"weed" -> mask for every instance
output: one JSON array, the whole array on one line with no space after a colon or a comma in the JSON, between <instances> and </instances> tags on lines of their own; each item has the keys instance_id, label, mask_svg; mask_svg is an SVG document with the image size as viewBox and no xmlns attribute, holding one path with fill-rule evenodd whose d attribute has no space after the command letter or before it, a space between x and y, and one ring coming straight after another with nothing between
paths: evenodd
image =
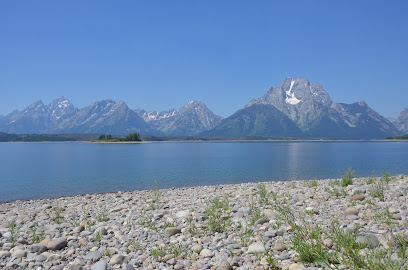
<instances>
[{"instance_id":1,"label":"weed","mask_svg":"<svg viewBox=\"0 0 408 270\"><path fill-rule=\"evenodd\" d=\"M269 193L266 188L265 184L261 183L258 183L257 186L259 193L259 202L262 203L268 204L269 202Z\"/></svg>"},{"instance_id":2,"label":"weed","mask_svg":"<svg viewBox=\"0 0 408 270\"><path fill-rule=\"evenodd\" d=\"M375 198L379 198L380 201L384 201L385 199L385 192L384 194L385 188L385 182L383 181L377 181L372 187L370 191L369 192L370 195Z\"/></svg>"},{"instance_id":3,"label":"weed","mask_svg":"<svg viewBox=\"0 0 408 270\"><path fill-rule=\"evenodd\" d=\"M233 257L234 259L235 255L233 251L233 248L229 248L228 251L229 254L232 259Z\"/></svg>"},{"instance_id":4,"label":"weed","mask_svg":"<svg viewBox=\"0 0 408 270\"><path fill-rule=\"evenodd\" d=\"M12 220L8 222L8 223L10 231L10 237L9 239L11 243L15 243L16 242L19 235L19 231L21 226L17 225L15 219Z\"/></svg>"},{"instance_id":5,"label":"weed","mask_svg":"<svg viewBox=\"0 0 408 270\"><path fill-rule=\"evenodd\" d=\"M253 242L253 240L251 238L253 234L253 231L246 227L242 226L243 225L239 223L236 227L235 229L238 233L242 246L244 246L246 247L252 244Z\"/></svg>"},{"instance_id":6,"label":"weed","mask_svg":"<svg viewBox=\"0 0 408 270\"><path fill-rule=\"evenodd\" d=\"M100 242L102 239L102 234L99 232L97 232L93 239L95 243L96 242Z\"/></svg>"},{"instance_id":7,"label":"weed","mask_svg":"<svg viewBox=\"0 0 408 270\"><path fill-rule=\"evenodd\" d=\"M140 248L140 244L133 241L129 241L128 246L129 249L133 251L139 250Z\"/></svg>"},{"instance_id":8,"label":"weed","mask_svg":"<svg viewBox=\"0 0 408 270\"><path fill-rule=\"evenodd\" d=\"M168 250L167 254L173 254L175 257L179 257L183 252L183 247L181 243L177 244L174 244L170 245L169 249Z\"/></svg>"},{"instance_id":9,"label":"weed","mask_svg":"<svg viewBox=\"0 0 408 270\"><path fill-rule=\"evenodd\" d=\"M341 184L340 180L336 179L337 180L330 181L329 184L331 187L340 186Z\"/></svg>"},{"instance_id":10,"label":"weed","mask_svg":"<svg viewBox=\"0 0 408 270\"><path fill-rule=\"evenodd\" d=\"M104 222L109 221L108 213L105 211L104 211L97 213L97 215L95 217L95 219L99 222Z\"/></svg>"},{"instance_id":11,"label":"weed","mask_svg":"<svg viewBox=\"0 0 408 270\"><path fill-rule=\"evenodd\" d=\"M383 182L388 184L392 179L390 176L390 174L388 172L384 171L380 180Z\"/></svg>"},{"instance_id":12,"label":"weed","mask_svg":"<svg viewBox=\"0 0 408 270\"><path fill-rule=\"evenodd\" d=\"M68 221L71 225L72 227L76 227L80 226L80 224L79 220L72 218L73 219L69 219Z\"/></svg>"},{"instance_id":13,"label":"weed","mask_svg":"<svg viewBox=\"0 0 408 270\"><path fill-rule=\"evenodd\" d=\"M62 213L62 208L58 207L54 207L51 211L45 211L46 214L48 218L57 224L60 224L63 219L64 221L64 217L60 214Z\"/></svg>"},{"instance_id":14,"label":"weed","mask_svg":"<svg viewBox=\"0 0 408 270\"><path fill-rule=\"evenodd\" d=\"M107 257L111 257L109 256L111 255L109 249L106 249L106 250L103 255Z\"/></svg>"},{"instance_id":15,"label":"weed","mask_svg":"<svg viewBox=\"0 0 408 270\"><path fill-rule=\"evenodd\" d=\"M383 223L389 226L392 224L392 215L388 209L387 207L385 210L381 212L377 212L374 216L374 219Z\"/></svg>"},{"instance_id":16,"label":"weed","mask_svg":"<svg viewBox=\"0 0 408 270\"><path fill-rule=\"evenodd\" d=\"M42 232L39 234L37 234L38 228L37 226L33 226L31 227L30 228L30 229L32 233L31 238L33 242L34 243L38 243L45 239L45 235L44 231L40 231Z\"/></svg>"},{"instance_id":17,"label":"weed","mask_svg":"<svg viewBox=\"0 0 408 270\"><path fill-rule=\"evenodd\" d=\"M199 234L198 228L197 227L194 221L190 218L188 219L187 220L188 226L187 230L188 232L191 236L195 236L195 235Z\"/></svg>"},{"instance_id":18,"label":"weed","mask_svg":"<svg viewBox=\"0 0 408 270\"><path fill-rule=\"evenodd\" d=\"M252 227L256 222L256 221L260 219L261 218L266 218L266 215L263 213L262 212L259 208L251 207L252 208L251 213L250 220L249 218L249 223Z\"/></svg>"},{"instance_id":19,"label":"weed","mask_svg":"<svg viewBox=\"0 0 408 270\"><path fill-rule=\"evenodd\" d=\"M309 188L313 188L318 186L318 182L317 179L312 179L314 180L306 181L304 182L304 186Z\"/></svg>"},{"instance_id":20,"label":"weed","mask_svg":"<svg viewBox=\"0 0 408 270\"><path fill-rule=\"evenodd\" d=\"M400 177L401 180L405 178L404 174L403 173Z\"/></svg>"},{"instance_id":21,"label":"weed","mask_svg":"<svg viewBox=\"0 0 408 270\"><path fill-rule=\"evenodd\" d=\"M230 219L232 218L228 215L229 205L229 201L225 197L223 201L217 197L212 200L208 202L205 212L206 229L211 232L224 232L230 224Z\"/></svg>"},{"instance_id":22,"label":"weed","mask_svg":"<svg viewBox=\"0 0 408 270\"><path fill-rule=\"evenodd\" d=\"M296 184L293 182L292 182L288 184L288 188L293 189L297 188L296 187Z\"/></svg>"},{"instance_id":23,"label":"weed","mask_svg":"<svg viewBox=\"0 0 408 270\"><path fill-rule=\"evenodd\" d=\"M264 270L282 270L282 268L278 265L277 264L274 258L274 256L273 252L268 252L266 255L266 261L268 265L265 267L264 265Z\"/></svg>"},{"instance_id":24,"label":"weed","mask_svg":"<svg viewBox=\"0 0 408 270\"><path fill-rule=\"evenodd\" d=\"M171 227L175 227L175 226L174 222L168 222L166 221L163 227L165 229Z\"/></svg>"},{"instance_id":25,"label":"weed","mask_svg":"<svg viewBox=\"0 0 408 270\"><path fill-rule=\"evenodd\" d=\"M347 191L343 188L337 189L336 187L332 187L331 190L328 186L327 188L326 186L325 191L328 193L332 196L337 198L346 196L347 195Z\"/></svg>"},{"instance_id":26,"label":"weed","mask_svg":"<svg viewBox=\"0 0 408 270\"><path fill-rule=\"evenodd\" d=\"M158 258L165 256L167 253L166 249L163 247L158 246L156 245L151 251L150 253L153 257Z\"/></svg>"},{"instance_id":27,"label":"weed","mask_svg":"<svg viewBox=\"0 0 408 270\"><path fill-rule=\"evenodd\" d=\"M253 261L257 262L261 261L262 257L262 253L259 253L257 252L253 254L255 258L255 260Z\"/></svg>"},{"instance_id":28,"label":"weed","mask_svg":"<svg viewBox=\"0 0 408 270\"><path fill-rule=\"evenodd\" d=\"M345 186L351 185L353 184L353 180L355 175L354 170L353 172L351 168L349 168L345 173L341 180L340 185L343 187L347 187Z\"/></svg>"},{"instance_id":29,"label":"weed","mask_svg":"<svg viewBox=\"0 0 408 270\"><path fill-rule=\"evenodd\" d=\"M376 178L374 173L373 171L371 177L368 177L366 180L366 184L369 185L373 184L374 183Z\"/></svg>"}]
</instances>

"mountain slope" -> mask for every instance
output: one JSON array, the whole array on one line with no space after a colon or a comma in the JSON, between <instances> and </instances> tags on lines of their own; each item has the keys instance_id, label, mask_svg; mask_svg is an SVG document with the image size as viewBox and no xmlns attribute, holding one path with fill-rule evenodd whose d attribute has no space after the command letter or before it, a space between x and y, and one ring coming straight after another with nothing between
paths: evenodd
<instances>
[{"instance_id":1,"label":"mountain slope","mask_svg":"<svg viewBox=\"0 0 408 270\"><path fill-rule=\"evenodd\" d=\"M131 132L136 132L146 134L153 131L152 130L149 125L135 112L128 108L128 106L123 101L117 102L110 100L102 100L104 101L96 102L80 110L71 117L64 120L56 129L57 133L95 133L126 135Z\"/></svg>"},{"instance_id":2,"label":"mountain slope","mask_svg":"<svg viewBox=\"0 0 408 270\"><path fill-rule=\"evenodd\" d=\"M272 105L258 104L253 104L238 111L231 116L223 120L222 123L210 131L204 132L200 135L209 136L242 137L247 136L283 137L289 136L290 137L297 137L301 135L301 132L297 125L284 114L279 111Z\"/></svg>"},{"instance_id":3,"label":"mountain slope","mask_svg":"<svg viewBox=\"0 0 408 270\"><path fill-rule=\"evenodd\" d=\"M30 105L20 112L15 111L1 119L0 126L0 130L9 133L51 133L61 120L75 113L77 109L66 99L64 97L60 97L52 102L50 105L44 105L42 101L38 101Z\"/></svg>"},{"instance_id":4,"label":"mountain slope","mask_svg":"<svg viewBox=\"0 0 408 270\"><path fill-rule=\"evenodd\" d=\"M220 123L222 119L221 117L213 113L204 103L197 101L191 101L178 110L171 109L161 112L151 111L153 112L147 112L143 110L137 110L138 114L143 117L145 121L149 123L151 127L167 135L178 136L187 136L196 135L201 132L212 129Z\"/></svg>"},{"instance_id":5,"label":"mountain slope","mask_svg":"<svg viewBox=\"0 0 408 270\"><path fill-rule=\"evenodd\" d=\"M398 117L395 122L395 126L398 128L400 132L404 134L408 134L408 107L402 111Z\"/></svg>"},{"instance_id":6,"label":"mountain slope","mask_svg":"<svg viewBox=\"0 0 408 270\"><path fill-rule=\"evenodd\" d=\"M261 113L256 116L253 115L244 125L255 125L255 123L249 124L248 121L268 122L268 117L282 118L279 113L283 114L296 124L302 133L288 133L287 136L298 136L306 138L328 138L361 139L380 139L399 133L393 124L370 108L365 102L361 102L353 104L338 104L331 100L330 96L323 88L321 84L309 82L306 78L288 78L283 80L278 87L270 88L263 97L250 101L244 108L249 108L256 104L259 105L270 105L277 109L278 113L277 112L266 114ZM239 136L241 128L235 128L236 134L228 133L232 136ZM228 126L233 125L226 122L232 120L228 117L222 124ZM266 130L264 133L257 131L258 136L268 136ZM282 131L288 130L286 126L281 126ZM277 129L275 121L272 129Z\"/></svg>"}]
</instances>

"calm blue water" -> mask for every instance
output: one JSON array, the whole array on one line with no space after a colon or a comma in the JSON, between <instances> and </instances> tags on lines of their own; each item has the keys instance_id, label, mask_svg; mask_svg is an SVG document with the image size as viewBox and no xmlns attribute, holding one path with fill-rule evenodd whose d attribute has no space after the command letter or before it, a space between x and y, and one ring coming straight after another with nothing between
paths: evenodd
<instances>
[{"instance_id":1,"label":"calm blue water","mask_svg":"<svg viewBox=\"0 0 408 270\"><path fill-rule=\"evenodd\" d=\"M393 174L408 174L408 143L400 142L163 142L139 144L96 144L76 143L0 143L0 201L34 198L40 198L89 193L125 190L147 189L152 186L154 181L159 181L162 188L260 181L290 180L336 178L341 177L347 168L352 167L358 176L368 176L374 171L379 176L384 169Z\"/></svg>"}]
</instances>

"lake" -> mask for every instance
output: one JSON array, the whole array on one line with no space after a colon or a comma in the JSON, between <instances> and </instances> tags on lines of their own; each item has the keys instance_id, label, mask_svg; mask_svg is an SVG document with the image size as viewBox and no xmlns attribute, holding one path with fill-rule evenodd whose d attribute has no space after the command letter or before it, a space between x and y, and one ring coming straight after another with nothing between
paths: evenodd
<instances>
[{"instance_id":1,"label":"lake","mask_svg":"<svg viewBox=\"0 0 408 270\"><path fill-rule=\"evenodd\" d=\"M75 142L49 143L0 143L0 201L44 198L89 193L149 189L157 180L160 188L239 183L245 182L313 179L340 178L346 169L352 167L357 176L370 176L374 171L377 176L385 170L392 174L408 174L408 142L343 141L279 141L267 142L261 141L247 142L157 142L138 144L98 144Z\"/></svg>"}]
</instances>

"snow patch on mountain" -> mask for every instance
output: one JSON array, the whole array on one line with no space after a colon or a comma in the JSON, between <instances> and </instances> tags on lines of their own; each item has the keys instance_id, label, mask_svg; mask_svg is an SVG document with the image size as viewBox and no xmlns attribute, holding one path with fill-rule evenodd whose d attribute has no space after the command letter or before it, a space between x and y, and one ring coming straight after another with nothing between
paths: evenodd
<instances>
[{"instance_id":1,"label":"snow patch on mountain","mask_svg":"<svg viewBox=\"0 0 408 270\"><path fill-rule=\"evenodd\" d=\"M289 90L287 91L286 92L286 97L285 102L289 104L294 105L295 105L302 101L295 97L294 93L292 91L293 86L295 82L295 80L292 80L290 86Z\"/></svg>"}]
</instances>

